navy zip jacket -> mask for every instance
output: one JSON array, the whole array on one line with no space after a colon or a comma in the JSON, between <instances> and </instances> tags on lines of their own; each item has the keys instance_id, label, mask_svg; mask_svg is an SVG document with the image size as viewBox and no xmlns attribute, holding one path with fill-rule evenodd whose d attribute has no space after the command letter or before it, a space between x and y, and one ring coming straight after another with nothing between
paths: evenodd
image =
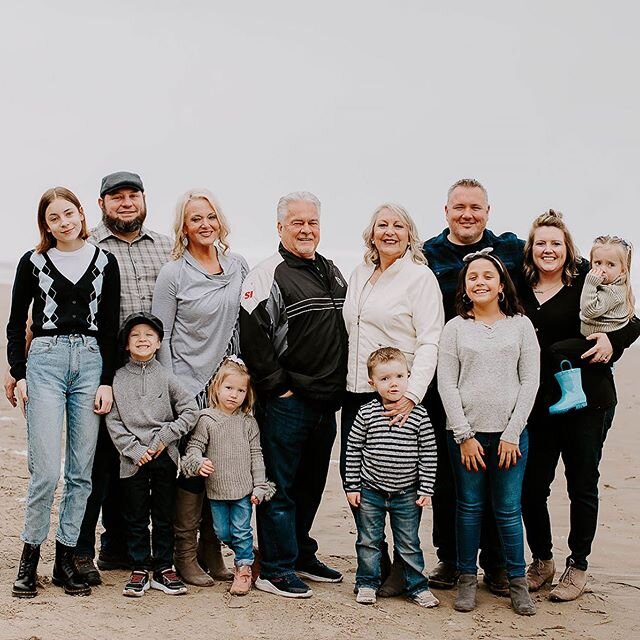
<instances>
[{"instance_id":1,"label":"navy zip jacket","mask_svg":"<svg viewBox=\"0 0 640 640\"><path fill-rule=\"evenodd\" d=\"M341 405L346 383L347 359L347 337L342 314L347 282L333 263L317 253L314 260L303 259L289 252L280 244L278 252L255 267L244 279L240 315L240 332L241 352L252 376L252 380L261 399L273 398L289 390L305 401L328 408L336 409Z\"/></svg>"}]
</instances>

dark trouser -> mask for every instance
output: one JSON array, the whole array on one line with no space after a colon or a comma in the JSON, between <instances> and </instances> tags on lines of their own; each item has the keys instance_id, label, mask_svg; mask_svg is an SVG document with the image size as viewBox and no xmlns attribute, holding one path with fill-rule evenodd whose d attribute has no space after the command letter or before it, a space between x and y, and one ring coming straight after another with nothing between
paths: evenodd
<instances>
[{"instance_id":1,"label":"dark trouser","mask_svg":"<svg viewBox=\"0 0 640 640\"><path fill-rule=\"evenodd\" d=\"M377 394L373 392L369 393L358 393L346 392L344 396L343 403L341 409L340 433L341 437L340 448L340 473L343 483L345 482L346 466L346 454L348 437L359 409L365 404L375 398Z\"/></svg>"},{"instance_id":2,"label":"dark trouser","mask_svg":"<svg viewBox=\"0 0 640 640\"><path fill-rule=\"evenodd\" d=\"M529 423L529 456L523 488L523 516L528 544L535 559L548 560L552 558L552 535L550 518L547 503L559 458L563 460L570 504L570 530L568 541L570 553L566 563L584 571L588 567L587 559L590 553L597 526L599 465L604 441L613 419L615 407L606 409L586 409L556 416L544 415L531 416Z\"/></svg>"},{"instance_id":3,"label":"dark trouser","mask_svg":"<svg viewBox=\"0 0 640 640\"><path fill-rule=\"evenodd\" d=\"M124 513L128 527L127 536L128 557L133 569L152 569L160 571L172 566L174 546L173 515L174 511L177 467L165 450L160 456L141 466L135 475L122 480L125 498ZM149 516L151 516L152 531L150 537L149 526Z\"/></svg>"},{"instance_id":4,"label":"dark trouser","mask_svg":"<svg viewBox=\"0 0 640 640\"><path fill-rule=\"evenodd\" d=\"M292 574L296 566L305 566L316 559L317 542L308 535L320 504L326 482L332 446L336 435L335 412L313 406L295 396L285 398L268 399L259 416L262 446L267 475L276 484L277 490L274 497L257 508L257 529L261 559L261 576L266 579Z\"/></svg>"},{"instance_id":5,"label":"dark trouser","mask_svg":"<svg viewBox=\"0 0 640 640\"><path fill-rule=\"evenodd\" d=\"M520 436L519 445L521 456L514 465L506 469L500 469L498 450L502 433L477 433L475 437L484 449L484 460L487 470L469 471L463 464L460 457L460 446L455 443L452 432L448 432L448 442L452 460L458 498L456 520L458 570L462 574L476 574L483 513L488 500L493 505L495 518L506 561L506 566L509 578L525 576L524 544L521 505L522 486L527 461L528 447L528 437L526 428Z\"/></svg>"},{"instance_id":6,"label":"dark trouser","mask_svg":"<svg viewBox=\"0 0 640 640\"><path fill-rule=\"evenodd\" d=\"M455 484L447 440L446 415L439 395L434 387L430 387L424 401L435 432L437 451L437 465L436 478L432 500L433 526L432 538L439 560L455 566L457 562L456 539L456 499ZM497 530L491 501L487 499L484 510L481 535L479 565L488 572L505 566L505 561Z\"/></svg>"},{"instance_id":7,"label":"dark trouser","mask_svg":"<svg viewBox=\"0 0 640 640\"><path fill-rule=\"evenodd\" d=\"M556 342L550 346L549 353L554 365L554 371L559 371L562 360L568 360L574 368L579 368L586 364L590 367L597 366L603 368L609 368L609 364L594 365L587 360L582 360L581 357L586 351L593 347L595 343L584 338L573 338Z\"/></svg>"},{"instance_id":8,"label":"dark trouser","mask_svg":"<svg viewBox=\"0 0 640 640\"><path fill-rule=\"evenodd\" d=\"M97 446L92 471L92 490L88 499L76 547L76 555L95 557L95 536L98 519L102 508L102 523L105 530L101 536L101 553L106 555L124 559L126 555L126 526L122 512L123 497L119 475L120 457L108 433L104 416L101 416Z\"/></svg>"}]
</instances>

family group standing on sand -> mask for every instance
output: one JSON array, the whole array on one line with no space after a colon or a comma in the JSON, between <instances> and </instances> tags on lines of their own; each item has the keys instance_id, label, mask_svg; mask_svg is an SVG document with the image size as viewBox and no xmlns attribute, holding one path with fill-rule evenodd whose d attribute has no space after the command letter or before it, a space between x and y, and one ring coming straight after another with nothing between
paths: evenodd
<instances>
[{"instance_id":1,"label":"family group standing on sand","mask_svg":"<svg viewBox=\"0 0 640 640\"><path fill-rule=\"evenodd\" d=\"M315 195L301 191L282 196L277 205L278 250L252 269L229 248L229 223L211 192L193 188L178 200L173 241L147 228L144 186L138 174L121 171L104 177L100 190L101 223L89 233L81 203L70 190L59 186L44 192L36 213L41 242L18 262L7 329L9 370L5 383L6 396L26 414L30 478L22 537L24 544L13 596L36 597L40 547L48 535L65 421L64 486L59 512L53 581L71 595L88 595L101 581L100 570L130 569L123 595L140 597L151 587L173 596L187 592L186 583L204 587L229 578L231 594L244 595L252 588L293 599L312 596L308 581L340 583L343 574L321 562L311 528L323 495L341 408L340 472L357 529L356 602L366 605L381 597L403 595L423 608L440 604L430 589L456 588L455 610L475 609L478 565L491 592L508 596L519 615L536 613L529 593L552 583L556 574L548 500L558 461L562 455L570 504L569 556L550 599L572 601L585 591L587 563L597 526L599 463L617 403L612 365L640 334L630 284L631 244L615 235L595 238L588 262L580 257L561 214L551 209L535 218L525 242L512 233L495 234L486 228L490 209L486 190L476 179L460 179L447 192L445 231L422 244L413 219L401 205L386 203L375 210L363 234L365 257L347 282L333 262L318 253L321 204ZM438 562L427 576L418 532L422 509L431 504ZM224 565L221 542L235 552L233 574ZM96 527L101 512L103 528L95 567ZM256 505L257 550L250 521ZM525 534L533 562L525 565ZM384 537L388 513L393 536Z\"/></svg>"}]
</instances>

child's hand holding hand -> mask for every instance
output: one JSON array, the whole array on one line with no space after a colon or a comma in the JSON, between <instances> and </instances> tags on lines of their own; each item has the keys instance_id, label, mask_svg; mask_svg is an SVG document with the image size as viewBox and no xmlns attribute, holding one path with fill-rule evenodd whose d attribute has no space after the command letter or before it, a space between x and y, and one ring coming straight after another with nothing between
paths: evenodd
<instances>
[{"instance_id":1,"label":"child's hand holding hand","mask_svg":"<svg viewBox=\"0 0 640 640\"><path fill-rule=\"evenodd\" d=\"M418 506L422 508L430 505L431 503L431 497L429 496L419 496L417 500L416 501L417 506Z\"/></svg>"},{"instance_id":2,"label":"child's hand holding hand","mask_svg":"<svg viewBox=\"0 0 640 640\"><path fill-rule=\"evenodd\" d=\"M360 506L360 500L361 496L360 492L347 492L346 495L348 502L352 507L357 508Z\"/></svg>"},{"instance_id":3,"label":"child's hand holding hand","mask_svg":"<svg viewBox=\"0 0 640 640\"><path fill-rule=\"evenodd\" d=\"M153 455L154 458L158 458L164 450L165 450L166 446L163 442L160 441Z\"/></svg>"},{"instance_id":4,"label":"child's hand holding hand","mask_svg":"<svg viewBox=\"0 0 640 640\"><path fill-rule=\"evenodd\" d=\"M250 499L252 505L259 505L260 503L260 499L254 495L252 495Z\"/></svg>"},{"instance_id":5,"label":"child's hand holding hand","mask_svg":"<svg viewBox=\"0 0 640 640\"><path fill-rule=\"evenodd\" d=\"M153 459L153 454L156 453L152 450L147 450L142 456L138 462L138 465L141 466L149 462Z\"/></svg>"},{"instance_id":6,"label":"child's hand holding hand","mask_svg":"<svg viewBox=\"0 0 640 640\"><path fill-rule=\"evenodd\" d=\"M198 473L203 477L207 477L214 472L214 467L212 463L208 458L204 458L204 459Z\"/></svg>"},{"instance_id":7,"label":"child's hand holding hand","mask_svg":"<svg viewBox=\"0 0 640 640\"><path fill-rule=\"evenodd\" d=\"M113 398L112 387L108 385L100 385L97 390L94 403L94 413L101 415L105 415L110 412L113 402Z\"/></svg>"}]
</instances>

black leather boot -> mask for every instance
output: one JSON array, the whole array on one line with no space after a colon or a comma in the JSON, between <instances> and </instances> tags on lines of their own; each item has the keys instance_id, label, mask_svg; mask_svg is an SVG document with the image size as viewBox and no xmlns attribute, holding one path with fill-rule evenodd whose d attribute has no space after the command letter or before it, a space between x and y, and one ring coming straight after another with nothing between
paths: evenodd
<instances>
[{"instance_id":1,"label":"black leather boot","mask_svg":"<svg viewBox=\"0 0 640 640\"><path fill-rule=\"evenodd\" d=\"M91 594L91 588L78 573L74 560L74 552L75 548L66 546L56 540L56 551L52 579L54 585L63 587L66 594L83 596Z\"/></svg>"},{"instance_id":2,"label":"black leather boot","mask_svg":"<svg viewBox=\"0 0 640 640\"><path fill-rule=\"evenodd\" d=\"M34 545L25 543L23 549L20 561L18 574L12 589L12 596L22 598L34 598L37 594L37 567L40 556L40 545Z\"/></svg>"}]
</instances>

